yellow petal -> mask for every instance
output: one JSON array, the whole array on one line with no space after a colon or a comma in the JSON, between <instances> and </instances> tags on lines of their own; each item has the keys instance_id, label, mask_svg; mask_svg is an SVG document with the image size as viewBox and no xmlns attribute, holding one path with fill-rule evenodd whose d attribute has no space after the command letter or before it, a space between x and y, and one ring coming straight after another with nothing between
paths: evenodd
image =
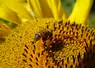
<instances>
[{"instance_id":1,"label":"yellow petal","mask_svg":"<svg viewBox=\"0 0 95 68\"><path fill-rule=\"evenodd\" d=\"M34 13L34 17L37 18L42 18L43 17L42 12L39 1L37 0L28 0L28 2L31 8Z\"/></svg>"},{"instance_id":2,"label":"yellow petal","mask_svg":"<svg viewBox=\"0 0 95 68\"><path fill-rule=\"evenodd\" d=\"M58 0L28 0L28 2L30 5L33 11L36 18L41 18L45 17L46 19L46 17L51 18L49 17L57 19L60 18L66 19L66 14L63 9L61 4L61 0L56 1Z\"/></svg>"},{"instance_id":3,"label":"yellow petal","mask_svg":"<svg viewBox=\"0 0 95 68\"><path fill-rule=\"evenodd\" d=\"M61 4L61 2L59 2L58 6L58 10L59 18L63 18L61 19L66 20L67 16L66 17L66 13L63 8Z\"/></svg>"},{"instance_id":4,"label":"yellow petal","mask_svg":"<svg viewBox=\"0 0 95 68\"><path fill-rule=\"evenodd\" d=\"M48 3L53 13L54 18L56 19L61 18L66 19L66 14L63 8L62 9L61 0L47 0Z\"/></svg>"},{"instance_id":5,"label":"yellow petal","mask_svg":"<svg viewBox=\"0 0 95 68\"><path fill-rule=\"evenodd\" d=\"M25 7L25 4L23 3L19 0L0 0L0 3L4 4L17 13L23 17L24 17L28 19L32 19L32 15L29 13Z\"/></svg>"},{"instance_id":6,"label":"yellow petal","mask_svg":"<svg viewBox=\"0 0 95 68\"><path fill-rule=\"evenodd\" d=\"M18 17L17 13L16 13L7 7L7 6L0 4L0 17L7 20L17 24L21 22L20 21Z\"/></svg>"},{"instance_id":7,"label":"yellow petal","mask_svg":"<svg viewBox=\"0 0 95 68\"><path fill-rule=\"evenodd\" d=\"M5 24L1 22L0 23L0 38L4 38L3 37L8 35L12 29L10 27Z\"/></svg>"},{"instance_id":8,"label":"yellow petal","mask_svg":"<svg viewBox=\"0 0 95 68\"><path fill-rule=\"evenodd\" d=\"M50 8L50 6L49 6L47 1L45 0L39 0L40 5L42 10L43 16L43 17L47 18L45 17L52 18L53 17L52 10Z\"/></svg>"},{"instance_id":9,"label":"yellow petal","mask_svg":"<svg viewBox=\"0 0 95 68\"><path fill-rule=\"evenodd\" d=\"M73 10L69 18L67 19L71 21L71 22L75 22L79 24L84 24L82 25L87 24L86 22L91 8L93 1L94 0L76 0L76 2L74 6Z\"/></svg>"}]
</instances>

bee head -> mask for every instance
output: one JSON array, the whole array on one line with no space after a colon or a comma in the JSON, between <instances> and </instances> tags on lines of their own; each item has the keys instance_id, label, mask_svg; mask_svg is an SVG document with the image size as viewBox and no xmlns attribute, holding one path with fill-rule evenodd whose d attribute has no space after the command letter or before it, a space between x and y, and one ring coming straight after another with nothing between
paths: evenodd
<instances>
[{"instance_id":1,"label":"bee head","mask_svg":"<svg viewBox=\"0 0 95 68\"><path fill-rule=\"evenodd\" d=\"M41 38L41 33L37 33L36 35L35 33L34 40L37 41Z\"/></svg>"}]
</instances>

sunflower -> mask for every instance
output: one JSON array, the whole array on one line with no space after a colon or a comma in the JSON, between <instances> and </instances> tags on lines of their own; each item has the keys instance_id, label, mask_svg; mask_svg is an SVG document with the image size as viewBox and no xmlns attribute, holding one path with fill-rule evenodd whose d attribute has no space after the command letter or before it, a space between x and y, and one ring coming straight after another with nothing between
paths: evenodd
<instances>
[{"instance_id":1,"label":"sunflower","mask_svg":"<svg viewBox=\"0 0 95 68\"><path fill-rule=\"evenodd\" d=\"M91 68L95 67L94 65L95 49L95 30L94 28L90 28L85 25L84 26L85 20L86 20L90 10L92 3L93 0L87 0L86 6L84 7L88 7L84 10L88 12L79 13L81 14L79 16L82 15L83 19L80 17L79 18L77 14L80 8L80 6L83 6L83 1L79 0L77 0L75 4L74 9L69 18L67 19L65 14L61 6L61 4L60 0L59 1L51 0L53 1L47 0L49 1L39 0L41 1L35 0L27 0L28 4L25 2L21 1L18 2L23 3L22 5L26 7L28 6L29 7L28 5L29 4L32 9L33 12L32 17L24 16L23 17L23 13L19 13L18 9L16 9L23 6L15 7L17 6L13 6L15 2L15 5L19 5L20 4L16 4L15 1L11 4L5 4L8 2L3 2L1 3L7 6L8 6L9 10L11 10L15 13L17 14L16 18L15 20L9 17L7 19L5 16L6 20L7 20L17 23L17 27L11 31L9 35L7 37L6 36L4 41L0 46L0 59L1 63L0 64L0 68L87 68L87 67ZM16 21L17 17L19 21L19 23ZM31 11L28 7L27 11ZM31 18L35 20L33 20L29 19ZM48 9L46 12L47 7ZM2 19L3 21L5 20L3 19ZM20 23L22 24L18 25ZM64 14L59 14L62 13ZM44 8L45 6L46 8ZM89 10L88 8L89 6ZM15 16L14 14L13 16ZM3 16L2 18L4 18ZM40 8L41 7L43 8ZM15 21L12 21L13 20Z\"/></svg>"},{"instance_id":2,"label":"sunflower","mask_svg":"<svg viewBox=\"0 0 95 68\"><path fill-rule=\"evenodd\" d=\"M33 1L29 0L13 0L15 1L11 0L7 1L7 0L2 1L2 0L0 2L0 12L1 10L0 14L0 18L8 21L12 23L10 24L14 24L10 26L17 25L18 25L26 21L33 19L37 19L41 18L39 19L44 18L53 18L57 19L60 18L66 20L66 15L62 7L61 2L60 0L58 1L52 0L54 1L44 0L39 0L41 1L37 0L31 0ZM5 21L2 22L7 23ZM6 30L7 32L7 29Z\"/></svg>"}]
</instances>

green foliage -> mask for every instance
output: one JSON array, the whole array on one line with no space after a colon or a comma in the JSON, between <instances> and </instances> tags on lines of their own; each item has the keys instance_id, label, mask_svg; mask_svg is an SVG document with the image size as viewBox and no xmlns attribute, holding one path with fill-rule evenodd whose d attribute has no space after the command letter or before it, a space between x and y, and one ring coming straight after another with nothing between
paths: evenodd
<instances>
[{"instance_id":1,"label":"green foliage","mask_svg":"<svg viewBox=\"0 0 95 68\"><path fill-rule=\"evenodd\" d=\"M64 8L68 16L69 16L73 8L75 1L76 0L60 0L62 1L62 5Z\"/></svg>"},{"instance_id":2,"label":"green foliage","mask_svg":"<svg viewBox=\"0 0 95 68\"><path fill-rule=\"evenodd\" d=\"M6 24L12 28L16 27L17 25L13 23L2 18L0 18L0 22L2 22Z\"/></svg>"},{"instance_id":3,"label":"green foliage","mask_svg":"<svg viewBox=\"0 0 95 68\"><path fill-rule=\"evenodd\" d=\"M95 29L95 11L94 13L90 15L90 17L88 25L90 27L94 27Z\"/></svg>"}]
</instances>

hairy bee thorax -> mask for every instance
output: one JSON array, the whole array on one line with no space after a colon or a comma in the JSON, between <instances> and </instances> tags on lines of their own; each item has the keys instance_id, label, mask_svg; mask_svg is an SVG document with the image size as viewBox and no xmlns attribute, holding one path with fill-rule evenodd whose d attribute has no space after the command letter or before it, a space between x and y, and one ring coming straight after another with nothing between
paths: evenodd
<instances>
[{"instance_id":1,"label":"hairy bee thorax","mask_svg":"<svg viewBox=\"0 0 95 68\"><path fill-rule=\"evenodd\" d=\"M34 20L28 23L23 24L17 27L6 39L5 43L1 44L4 46L0 46L1 53L0 58L1 59L5 59L0 61L2 61L2 63L0 63L1 68L7 68L5 67L9 66L9 68L17 67L18 68L24 68L22 67L29 68L83 68L90 67L88 68L95 67L95 63L94 65L95 59L94 60L95 54L95 32L94 28L90 28L86 26L82 26L81 24L77 24L75 23L71 24L70 22L66 22L62 20L48 19L42 19L40 20Z\"/></svg>"}]
</instances>

